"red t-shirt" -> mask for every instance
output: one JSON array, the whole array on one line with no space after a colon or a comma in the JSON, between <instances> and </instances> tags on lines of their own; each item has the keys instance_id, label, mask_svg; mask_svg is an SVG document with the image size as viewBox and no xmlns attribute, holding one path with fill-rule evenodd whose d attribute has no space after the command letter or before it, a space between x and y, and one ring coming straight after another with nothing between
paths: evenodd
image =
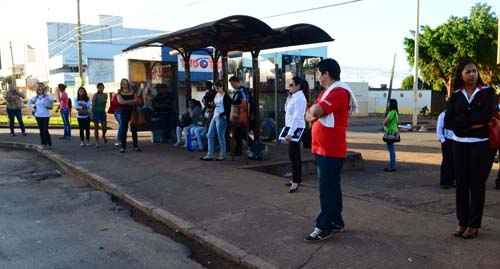
<instances>
[{"instance_id":1,"label":"red t-shirt","mask_svg":"<svg viewBox=\"0 0 500 269\"><path fill-rule=\"evenodd\" d=\"M313 123L312 130L312 153L319 156L338 158L345 158L347 150L346 135L348 125L349 107L349 92L343 88L338 87L333 89L322 102L322 98L325 93L325 91L320 94L315 102L323 109L325 116L333 112L334 124L333 128L327 127L325 126L318 120Z\"/></svg>"},{"instance_id":2,"label":"red t-shirt","mask_svg":"<svg viewBox=\"0 0 500 269\"><path fill-rule=\"evenodd\" d=\"M69 109L69 98L67 93L65 92L60 92L59 95L60 109Z\"/></svg>"}]
</instances>

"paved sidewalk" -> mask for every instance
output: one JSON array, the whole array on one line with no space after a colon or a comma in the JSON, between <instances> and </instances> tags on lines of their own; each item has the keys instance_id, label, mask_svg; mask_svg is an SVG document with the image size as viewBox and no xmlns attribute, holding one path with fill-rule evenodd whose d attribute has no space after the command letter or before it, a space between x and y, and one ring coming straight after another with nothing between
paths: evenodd
<instances>
[{"instance_id":1,"label":"paved sidewalk","mask_svg":"<svg viewBox=\"0 0 500 269\"><path fill-rule=\"evenodd\" d=\"M142 141L143 153L129 152L121 155L110 145L97 149L93 147L80 148L76 137L71 142L54 139L54 147L52 151L68 161L107 179L132 197L148 202L155 208L162 209L194 225L193 229L199 230L235 246L248 254L253 255L279 268L500 268L500 192L489 190L483 230L479 240L467 241L452 238L450 234L455 228L454 201L453 190L443 191L436 187L438 168L439 151L429 135L420 147L420 140L407 135L406 143L399 146L398 157L401 161L401 172L388 175L380 172L386 155L379 134L349 133L351 147L362 152L367 163L365 171L344 172L344 203L347 232L335 236L332 240L313 245L304 242L303 237L310 231L319 208L318 195L314 177L306 178L305 185L297 194L288 194L284 178L240 168L247 163L243 161L202 162L198 159L201 155L165 145L156 145ZM0 141L10 142L38 143L38 135L31 134L27 137L10 137L2 130Z\"/></svg>"}]
</instances>

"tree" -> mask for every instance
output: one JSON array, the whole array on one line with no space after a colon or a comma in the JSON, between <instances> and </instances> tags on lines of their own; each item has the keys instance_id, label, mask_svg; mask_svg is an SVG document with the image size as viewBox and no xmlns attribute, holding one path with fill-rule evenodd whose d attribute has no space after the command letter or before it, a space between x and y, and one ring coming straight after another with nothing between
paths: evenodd
<instances>
[{"instance_id":1,"label":"tree","mask_svg":"<svg viewBox=\"0 0 500 269\"><path fill-rule=\"evenodd\" d=\"M451 84L454 68L460 59L469 58L476 62L482 78L486 83L494 85L500 84L500 66L496 66L496 52L498 43L497 39L498 27L495 14L487 4L479 3L472 7L469 17L456 17L452 16L447 22L434 28L423 25L419 43L419 59L418 64L421 74L425 81L432 83L433 87L440 89L446 87L448 96L451 92ZM413 38L405 38L404 44L408 60L412 66L414 62L414 50L415 42Z\"/></svg>"},{"instance_id":2,"label":"tree","mask_svg":"<svg viewBox=\"0 0 500 269\"><path fill-rule=\"evenodd\" d=\"M401 86L401 89L406 90L414 89L413 88L414 79L413 75L409 75L403 79ZM419 77L418 84L418 88L421 89L433 89L432 85L429 84L429 83L422 81Z\"/></svg>"}]
</instances>

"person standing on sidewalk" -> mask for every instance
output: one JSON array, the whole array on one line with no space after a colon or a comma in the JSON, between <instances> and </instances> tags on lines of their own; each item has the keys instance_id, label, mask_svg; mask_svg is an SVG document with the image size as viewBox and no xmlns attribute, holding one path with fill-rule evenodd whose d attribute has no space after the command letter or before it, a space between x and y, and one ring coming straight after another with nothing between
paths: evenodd
<instances>
[{"instance_id":1,"label":"person standing on sidewalk","mask_svg":"<svg viewBox=\"0 0 500 269\"><path fill-rule=\"evenodd\" d=\"M118 102L117 95L118 97L118 92L113 94L112 95L110 105L107 112L109 113L107 114L112 114L114 117L119 126L121 125L120 121L121 121L120 113L119 109L120 105ZM114 146L118 148L121 144L120 139L119 127L118 129Z\"/></svg>"},{"instance_id":2,"label":"person standing on sidewalk","mask_svg":"<svg viewBox=\"0 0 500 269\"><path fill-rule=\"evenodd\" d=\"M56 97L59 104L59 110L63 123L64 129L64 133L63 137L60 137L60 139L71 139L71 125L70 121L71 111L71 100L68 96L67 92L66 91L66 85L64 84L58 84L56 91Z\"/></svg>"},{"instance_id":3,"label":"person standing on sidewalk","mask_svg":"<svg viewBox=\"0 0 500 269\"><path fill-rule=\"evenodd\" d=\"M384 120L384 130L385 134L384 139L386 143L389 154L389 162L388 167L384 168L385 172L396 172L396 158L395 143L399 141L399 131L398 127L399 119L398 104L396 99L391 99L389 102L388 112Z\"/></svg>"},{"instance_id":4,"label":"person standing on sidewalk","mask_svg":"<svg viewBox=\"0 0 500 269\"><path fill-rule=\"evenodd\" d=\"M442 189L449 189L455 186L454 174L453 159L453 132L445 128L444 123L444 119L447 111L442 111L438 117L436 128L436 135L438 140L441 144L442 154L442 160L440 174L440 185Z\"/></svg>"},{"instance_id":5,"label":"person standing on sidewalk","mask_svg":"<svg viewBox=\"0 0 500 269\"><path fill-rule=\"evenodd\" d=\"M128 79L122 79L120 84L120 88L118 92L117 99L119 104L120 118L120 126L119 130L121 146L120 151L121 153L125 153L127 145L127 136L129 125L131 121L133 111L137 109L137 106L139 102L139 98L137 96L135 91L131 88ZM130 127L132 133L133 147L135 151L140 152L141 150L138 146L138 132L137 127L132 123Z\"/></svg>"},{"instance_id":6,"label":"person standing on sidewalk","mask_svg":"<svg viewBox=\"0 0 500 269\"><path fill-rule=\"evenodd\" d=\"M102 131L102 138L104 143L107 143L106 133L107 129L106 108L108 97L104 92L104 83L97 83L97 93L94 94L92 98L92 113L94 125L94 134L96 142L96 147L99 147L99 129L103 130Z\"/></svg>"},{"instance_id":7,"label":"person standing on sidewalk","mask_svg":"<svg viewBox=\"0 0 500 269\"><path fill-rule=\"evenodd\" d=\"M17 119L22 135L26 137L25 127L23 121L22 112L23 104L23 100L25 97L25 95L19 91L11 84L8 91L4 94L4 98L6 101L6 107L9 123L10 132L11 136L16 136L14 129L15 123L15 119Z\"/></svg>"},{"instance_id":8,"label":"person standing on sidewalk","mask_svg":"<svg viewBox=\"0 0 500 269\"><path fill-rule=\"evenodd\" d=\"M289 86L289 95L287 98L285 105L285 126L289 128L288 134L285 139L289 144L288 150L290 159L292 166L292 179L287 186L290 186L289 193L293 193L297 191L301 182L302 171L301 154L301 140L297 141L292 141L292 137L299 127L300 128L305 129L305 114L307 106L307 101L304 94L304 91L308 91L308 86L307 82L298 77L293 77L292 81Z\"/></svg>"},{"instance_id":9,"label":"person standing on sidewalk","mask_svg":"<svg viewBox=\"0 0 500 269\"><path fill-rule=\"evenodd\" d=\"M42 83L37 83L37 95L30 99L29 105L32 110L32 112L36 119L39 130L41 141L42 146L47 148L51 148L52 144L51 137L49 131L49 123L54 100L51 96L47 94L47 87Z\"/></svg>"},{"instance_id":10,"label":"person standing on sidewalk","mask_svg":"<svg viewBox=\"0 0 500 269\"><path fill-rule=\"evenodd\" d=\"M81 140L80 146L82 147L86 146L90 146L90 112L92 108L92 104L90 99L85 88L80 86L77 93L77 97L75 101L75 108L77 111L77 118L79 127L80 137L80 142Z\"/></svg>"},{"instance_id":11,"label":"person standing on sidewalk","mask_svg":"<svg viewBox=\"0 0 500 269\"><path fill-rule=\"evenodd\" d=\"M213 116L210 122L207 136L208 138L208 151L207 155L201 158L201 160L212 161L214 157L215 151L215 141L217 140L219 145L219 149L220 153L216 160L220 161L225 160L226 156L226 129L228 125L228 120L230 111L231 103L231 99L228 94L224 90L222 81L217 81L215 85L217 93L214 99L214 109Z\"/></svg>"},{"instance_id":12,"label":"person standing on sidewalk","mask_svg":"<svg viewBox=\"0 0 500 269\"><path fill-rule=\"evenodd\" d=\"M248 148L248 138L249 116L249 98L246 93L246 89L242 86L240 81L238 77L232 76L229 80L234 92L232 99L232 104L230 113L231 133L232 138L230 147L233 156L241 156L243 152L243 140L246 140Z\"/></svg>"},{"instance_id":13,"label":"person standing on sidewalk","mask_svg":"<svg viewBox=\"0 0 500 269\"><path fill-rule=\"evenodd\" d=\"M488 124L496 110L497 103L496 94L493 88L486 86L481 79L476 64L469 60L462 60L456 68L452 85L454 92L449 99L445 117L445 126L453 131L455 141L453 145L454 163L456 182L456 202L458 227L454 235L466 239L472 239L477 237L481 226L485 200L485 184L492 167L494 152L490 149Z\"/></svg>"},{"instance_id":14,"label":"person standing on sidewalk","mask_svg":"<svg viewBox=\"0 0 500 269\"><path fill-rule=\"evenodd\" d=\"M318 97L314 105L310 107L306 114L306 120L312 124L312 152L315 156L319 181L320 203L321 211L316 220L315 228L312 233L305 237L305 241L310 242L315 242L327 239L334 233L342 232L345 226L342 214L341 172L343 164L347 151L346 135L347 131L349 112L357 110L357 102L348 85L340 81L340 76L341 70L339 64L333 59L324 59L318 65L318 74L320 85L325 89Z\"/></svg>"}]
</instances>

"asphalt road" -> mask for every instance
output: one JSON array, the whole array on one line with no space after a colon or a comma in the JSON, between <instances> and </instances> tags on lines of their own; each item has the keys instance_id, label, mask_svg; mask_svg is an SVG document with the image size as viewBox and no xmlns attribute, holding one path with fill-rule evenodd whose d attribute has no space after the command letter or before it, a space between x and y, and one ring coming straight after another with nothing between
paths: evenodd
<instances>
[{"instance_id":1,"label":"asphalt road","mask_svg":"<svg viewBox=\"0 0 500 269\"><path fill-rule=\"evenodd\" d=\"M132 220L125 209L113 203L105 193L95 191L81 182L59 173L56 166L44 158L29 152L0 149L0 268L203 268L189 258L191 252L185 247Z\"/></svg>"}]
</instances>

